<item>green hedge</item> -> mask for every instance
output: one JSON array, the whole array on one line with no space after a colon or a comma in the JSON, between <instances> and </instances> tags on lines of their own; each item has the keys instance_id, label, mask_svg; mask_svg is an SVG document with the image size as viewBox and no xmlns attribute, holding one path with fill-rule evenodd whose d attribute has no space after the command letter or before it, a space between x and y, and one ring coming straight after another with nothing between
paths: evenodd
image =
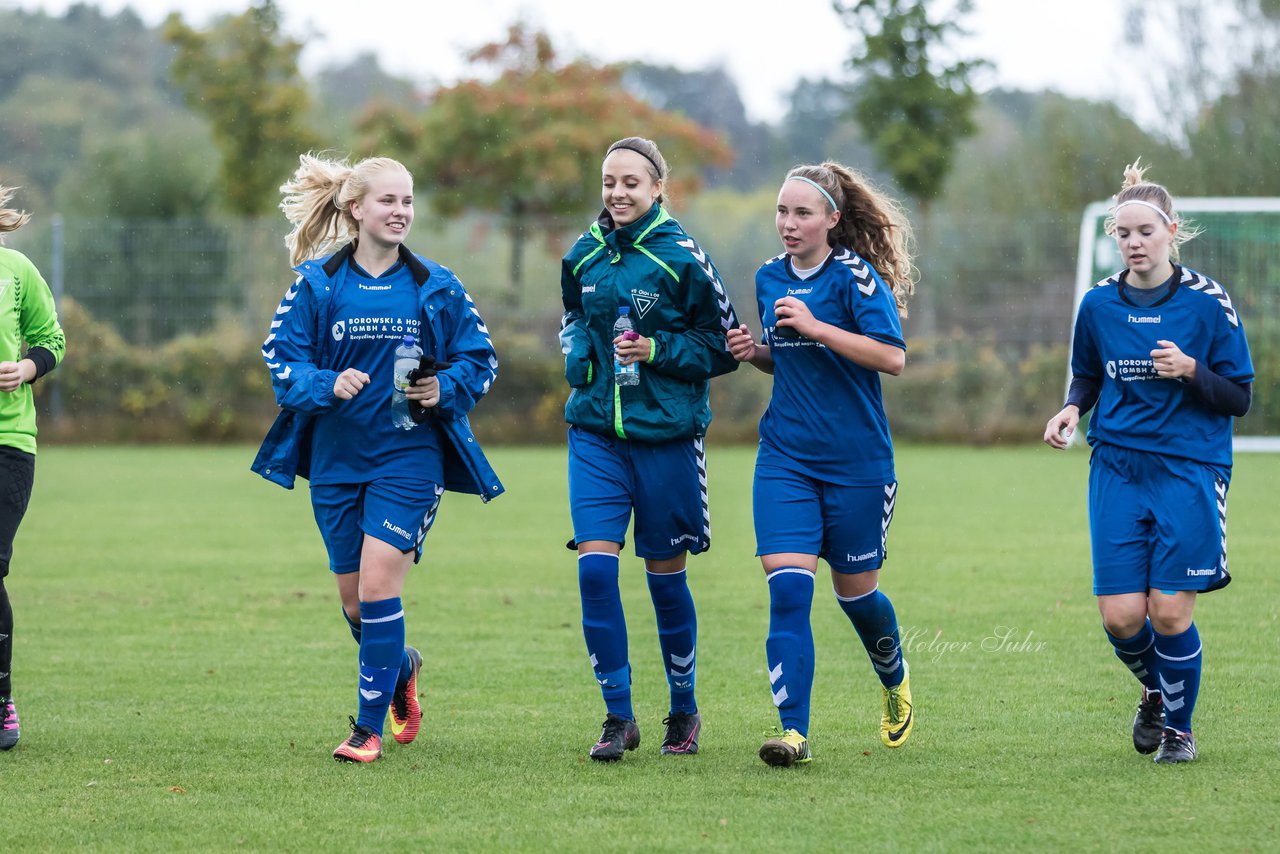
<instances>
[{"instance_id":1,"label":"green hedge","mask_svg":"<svg viewBox=\"0 0 1280 854\"><path fill-rule=\"evenodd\" d=\"M158 347L133 346L108 325L95 321L74 299L64 299L59 313L70 345L67 359L53 375L37 384L43 441L110 442L211 442L258 441L277 411L260 353L261 333L223 322L207 333L180 337ZM907 368L901 377L883 377L886 407L897 440L952 441L979 444L1038 440L1045 421L1060 406L1066 375L1066 345L1039 347L1024 355L1001 351L992 340L956 331L933 339L912 339ZM482 441L519 444L563 442L565 389L560 355L548 355L545 337L536 332L494 330L501 360L499 382L473 415L473 424ZM712 440L754 443L757 423L767 404L771 378L745 366L734 374L712 381ZM54 388L61 399L61 418L53 418Z\"/></svg>"}]
</instances>

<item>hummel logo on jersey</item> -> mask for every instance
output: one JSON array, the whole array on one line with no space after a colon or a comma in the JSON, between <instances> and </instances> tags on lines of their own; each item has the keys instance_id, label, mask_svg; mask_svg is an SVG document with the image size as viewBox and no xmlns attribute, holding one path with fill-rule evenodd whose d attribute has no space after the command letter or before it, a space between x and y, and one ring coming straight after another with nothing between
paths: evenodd
<instances>
[{"instance_id":1,"label":"hummel logo on jersey","mask_svg":"<svg viewBox=\"0 0 1280 854\"><path fill-rule=\"evenodd\" d=\"M589 293L594 293L596 290L596 285L592 284L590 285L583 285L580 292L584 294Z\"/></svg>"},{"instance_id":2,"label":"hummel logo on jersey","mask_svg":"<svg viewBox=\"0 0 1280 854\"><path fill-rule=\"evenodd\" d=\"M1158 324L1162 322L1161 316L1135 316L1129 313L1128 318L1128 323L1145 324Z\"/></svg>"},{"instance_id":3,"label":"hummel logo on jersey","mask_svg":"<svg viewBox=\"0 0 1280 854\"><path fill-rule=\"evenodd\" d=\"M802 295L807 295L813 293L813 287L807 288L787 288L787 296Z\"/></svg>"}]
</instances>

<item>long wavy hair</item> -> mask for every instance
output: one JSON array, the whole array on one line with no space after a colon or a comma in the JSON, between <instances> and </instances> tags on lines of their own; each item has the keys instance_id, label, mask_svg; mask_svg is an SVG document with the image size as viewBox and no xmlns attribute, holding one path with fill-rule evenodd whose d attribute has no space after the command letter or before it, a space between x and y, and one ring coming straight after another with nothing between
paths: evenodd
<instances>
[{"instance_id":1,"label":"long wavy hair","mask_svg":"<svg viewBox=\"0 0 1280 854\"><path fill-rule=\"evenodd\" d=\"M802 177L822 186L835 202L841 214L840 219L827 235L829 243L849 248L869 263L891 288L901 316L908 316L907 300L915 290L917 272L913 264L914 238L911 225L899 203L881 191L866 177L854 169L833 161L796 166L788 172L787 178ZM828 201L823 199L824 208L830 209Z\"/></svg>"}]
</instances>

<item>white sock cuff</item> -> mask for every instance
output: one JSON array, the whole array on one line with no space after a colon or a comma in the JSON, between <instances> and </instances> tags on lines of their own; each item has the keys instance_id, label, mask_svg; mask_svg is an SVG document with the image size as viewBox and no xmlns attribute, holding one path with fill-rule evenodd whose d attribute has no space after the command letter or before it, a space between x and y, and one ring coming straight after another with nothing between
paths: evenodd
<instances>
[{"instance_id":1,"label":"white sock cuff","mask_svg":"<svg viewBox=\"0 0 1280 854\"><path fill-rule=\"evenodd\" d=\"M868 597L878 592L878 583L872 590L860 595L851 597L844 597L840 595L833 585L833 593L837 599L842 602L855 602Z\"/></svg>"},{"instance_id":2,"label":"white sock cuff","mask_svg":"<svg viewBox=\"0 0 1280 854\"><path fill-rule=\"evenodd\" d=\"M781 567L767 574L767 581L771 582L776 577L791 574L801 574L806 576L812 581L815 577L815 573L801 567Z\"/></svg>"}]
</instances>

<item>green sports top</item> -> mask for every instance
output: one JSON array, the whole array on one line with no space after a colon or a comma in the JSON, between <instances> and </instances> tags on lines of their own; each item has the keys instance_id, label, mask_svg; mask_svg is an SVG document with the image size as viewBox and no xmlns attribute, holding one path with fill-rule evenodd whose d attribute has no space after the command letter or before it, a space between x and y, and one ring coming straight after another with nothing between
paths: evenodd
<instances>
[{"instance_id":1,"label":"green sports top","mask_svg":"<svg viewBox=\"0 0 1280 854\"><path fill-rule=\"evenodd\" d=\"M0 247L0 361L19 361L33 348L41 348L51 356L55 365L61 362L65 352L65 336L59 323L53 298L48 286L32 263L20 252ZM31 384L25 383L13 392L0 392L0 444L33 454L36 450L36 416ZM28 351L23 350L24 341Z\"/></svg>"}]
</instances>

